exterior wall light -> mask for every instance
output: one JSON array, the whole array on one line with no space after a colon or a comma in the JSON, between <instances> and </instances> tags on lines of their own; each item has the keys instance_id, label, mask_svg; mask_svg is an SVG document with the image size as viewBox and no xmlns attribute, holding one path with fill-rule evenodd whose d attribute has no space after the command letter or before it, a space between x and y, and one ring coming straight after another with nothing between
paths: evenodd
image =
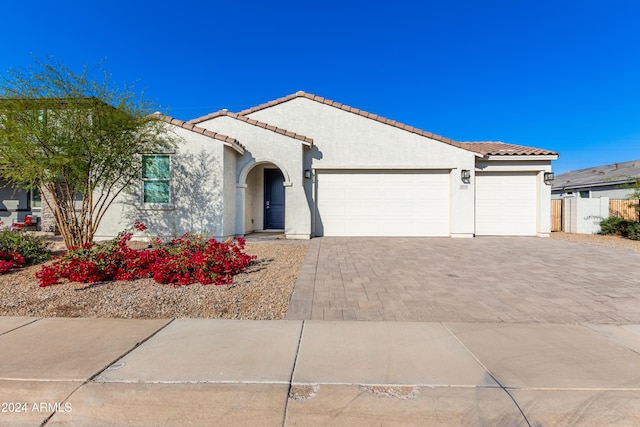
<instances>
[{"instance_id":1,"label":"exterior wall light","mask_svg":"<svg viewBox=\"0 0 640 427\"><path fill-rule=\"evenodd\" d=\"M304 171L304 178L307 179L311 179L311 170L307 169L305 170Z\"/></svg>"},{"instance_id":2,"label":"exterior wall light","mask_svg":"<svg viewBox=\"0 0 640 427\"><path fill-rule=\"evenodd\" d=\"M544 175L544 181L546 184L550 184L554 179L554 173L552 172L545 172Z\"/></svg>"},{"instance_id":3,"label":"exterior wall light","mask_svg":"<svg viewBox=\"0 0 640 427\"><path fill-rule=\"evenodd\" d=\"M463 183L468 184L470 183L471 177L471 171L466 169L462 169L461 172L461 179Z\"/></svg>"}]
</instances>

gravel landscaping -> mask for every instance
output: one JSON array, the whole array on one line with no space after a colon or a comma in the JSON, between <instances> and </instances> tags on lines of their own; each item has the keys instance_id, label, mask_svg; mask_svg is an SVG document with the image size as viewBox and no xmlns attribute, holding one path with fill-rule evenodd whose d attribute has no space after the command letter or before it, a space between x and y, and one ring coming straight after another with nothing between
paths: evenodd
<instances>
[{"instance_id":1,"label":"gravel landscaping","mask_svg":"<svg viewBox=\"0 0 640 427\"><path fill-rule=\"evenodd\" d=\"M60 284L44 288L39 288L35 273L41 267L35 266L15 270L0 276L0 316L69 317L160 318L216 318L268 320L285 318L293 288L307 249L307 242L272 239L262 242L247 242L246 252L258 258L245 271L236 276L231 286L203 286L198 284L181 287L157 284L151 279L84 284L64 282ZM640 241L634 241L614 236L572 234L553 232L550 239L564 240L580 244L587 244L640 252ZM60 243L53 249L60 249Z\"/></svg>"},{"instance_id":2,"label":"gravel landscaping","mask_svg":"<svg viewBox=\"0 0 640 427\"><path fill-rule=\"evenodd\" d=\"M281 243L246 243L245 252L258 257L245 271L235 277L232 285L216 286L212 285L204 286L197 284L180 287L157 284L151 279L84 284L67 282L43 288L39 288L35 274L40 267L36 266L15 270L0 276L0 316L65 317L162 318L214 318L266 320L281 319L285 317L298 272L303 261L307 246L302 243L290 243L285 241Z\"/></svg>"},{"instance_id":3,"label":"gravel landscaping","mask_svg":"<svg viewBox=\"0 0 640 427\"><path fill-rule=\"evenodd\" d=\"M640 241L623 238L618 236L605 235L573 234L561 232L554 232L550 234L552 239L563 240L578 243L621 249L631 251L640 252Z\"/></svg>"}]
</instances>

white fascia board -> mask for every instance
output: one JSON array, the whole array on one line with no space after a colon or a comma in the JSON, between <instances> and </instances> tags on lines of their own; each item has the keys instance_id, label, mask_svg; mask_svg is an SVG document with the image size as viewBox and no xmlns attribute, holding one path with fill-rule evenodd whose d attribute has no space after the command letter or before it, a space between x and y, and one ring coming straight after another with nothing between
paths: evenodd
<instances>
[{"instance_id":1,"label":"white fascia board","mask_svg":"<svg viewBox=\"0 0 640 427\"><path fill-rule=\"evenodd\" d=\"M557 155L499 155L495 156L487 156L483 158L483 160L492 161L516 161L533 160L540 161L553 160L557 160L559 156Z\"/></svg>"},{"instance_id":2,"label":"white fascia board","mask_svg":"<svg viewBox=\"0 0 640 427\"><path fill-rule=\"evenodd\" d=\"M332 166L330 165L324 165L317 167L313 167L314 170L322 171L323 170L381 170L392 171L415 170L454 170L459 168L459 166L447 166L427 167L423 167L414 165L410 166L401 166L393 165L393 166L382 164L378 165L374 164L372 165L359 166L341 165Z\"/></svg>"},{"instance_id":3,"label":"white fascia board","mask_svg":"<svg viewBox=\"0 0 640 427\"><path fill-rule=\"evenodd\" d=\"M246 152L245 151L242 147L237 144L235 144L225 141L220 141L224 144L223 145L231 148L235 151L241 155L242 155Z\"/></svg>"}]
</instances>

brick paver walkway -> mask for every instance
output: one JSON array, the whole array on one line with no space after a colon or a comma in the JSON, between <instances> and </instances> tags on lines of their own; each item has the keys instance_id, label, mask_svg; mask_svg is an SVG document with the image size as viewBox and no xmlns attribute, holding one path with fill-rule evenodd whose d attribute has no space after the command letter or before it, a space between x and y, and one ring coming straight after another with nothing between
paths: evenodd
<instances>
[{"instance_id":1,"label":"brick paver walkway","mask_svg":"<svg viewBox=\"0 0 640 427\"><path fill-rule=\"evenodd\" d=\"M542 238L510 237L489 237L469 239L429 238L325 238L311 240L306 258L299 275L287 315L288 319L502 322L571 323L640 323L640 253Z\"/></svg>"}]
</instances>

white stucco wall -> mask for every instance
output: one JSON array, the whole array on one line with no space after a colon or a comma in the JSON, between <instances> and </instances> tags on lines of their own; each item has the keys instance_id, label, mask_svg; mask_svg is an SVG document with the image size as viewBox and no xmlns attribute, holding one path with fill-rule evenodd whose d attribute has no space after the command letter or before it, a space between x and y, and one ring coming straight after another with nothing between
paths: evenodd
<instances>
[{"instance_id":1,"label":"white stucco wall","mask_svg":"<svg viewBox=\"0 0 640 427\"><path fill-rule=\"evenodd\" d=\"M132 189L120 195L111 206L100 225L95 239L111 238L124 229L131 227L135 221L143 221L150 229L143 235L168 237L180 235L186 232L206 233L212 237L222 239L233 236L233 223L227 226L224 214L224 193L236 193L234 186L224 186L224 174L235 175L235 151L219 141L206 136L173 126L174 133L181 140L171 155L171 203L166 206L143 205L141 197L142 187L141 181L135 183ZM233 194L227 196L233 202Z\"/></svg>"},{"instance_id":2,"label":"white stucco wall","mask_svg":"<svg viewBox=\"0 0 640 427\"><path fill-rule=\"evenodd\" d=\"M247 189L245 195L245 209L244 232L247 233L262 229L263 219L263 199L264 193L263 189L264 185L264 165L257 165L248 173L246 180Z\"/></svg>"},{"instance_id":3,"label":"white stucco wall","mask_svg":"<svg viewBox=\"0 0 640 427\"><path fill-rule=\"evenodd\" d=\"M601 231L600 222L609 217L609 198L604 197L600 198L565 198L563 201L563 215L564 231L568 233L589 234L596 234Z\"/></svg>"},{"instance_id":4,"label":"white stucco wall","mask_svg":"<svg viewBox=\"0 0 640 427\"><path fill-rule=\"evenodd\" d=\"M312 169L445 169L451 170L450 216L450 235L472 237L474 229L474 190L473 177L470 184L464 184L460 179L460 169L466 169L474 171L476 154L438 141L408 132L340 109L301 97L251 114L251 118L261 121L313 138L315 147L306 154L305 163Z\"/></svg>"},{"instance_id":5,"label":"white stucco wall","mask_svg":"<svg viewBox=\"0 0 640 427\"><path fill-rule=\"evenodd\" d=\"M236 198L237 191L235 179L238 153L230 148L223 149L223 199L223 232L224 236L234 236L236 233L235 214Z\"/></svg>"}]
</instances>

